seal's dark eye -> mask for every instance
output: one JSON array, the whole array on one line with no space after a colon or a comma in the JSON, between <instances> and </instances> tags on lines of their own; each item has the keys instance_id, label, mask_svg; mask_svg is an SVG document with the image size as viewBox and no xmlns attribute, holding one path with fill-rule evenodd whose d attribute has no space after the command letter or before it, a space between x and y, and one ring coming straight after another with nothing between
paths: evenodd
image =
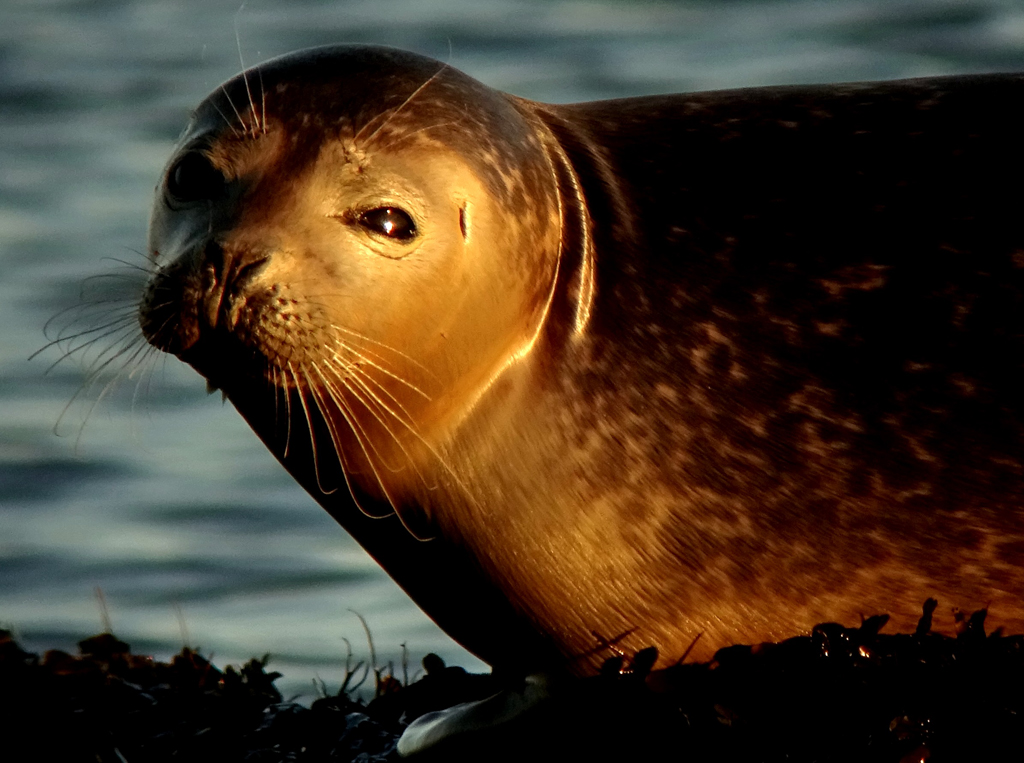
<instances>
[{"instance_id":1,"label":"seal's dark eye","mask_svg":"<svg viewBox=\"0 0 1024 763\"><path fill-rule=\"evenodd\" d=\"M176 200L184 202L214 198L222 192L225 182L223 174L213 167L208 158L201 154L193 151L186 154L173 165L167 174L167 190Z\"/></svg>"},{"instance_id":2,"label":"seal's dark eye","mask_svg":"<svg viewBox=\"0 0 1024 763\"><path fill-rule=\"evenodd\" d=\"M408 241L415 237L417 233L415 225L411 217L403 210L393 207L380 207L363 212L357 220L363 227L372 232L400 241Z\"/></svg>"}]
</instances>

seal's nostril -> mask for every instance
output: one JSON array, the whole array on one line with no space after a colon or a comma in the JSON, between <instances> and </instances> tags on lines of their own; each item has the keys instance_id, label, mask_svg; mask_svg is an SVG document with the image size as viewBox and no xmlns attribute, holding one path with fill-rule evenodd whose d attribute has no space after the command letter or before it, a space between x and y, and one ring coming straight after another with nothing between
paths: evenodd
<instances>
[{"instance_id":1,"label":"seal's nostril","mask_svg":"<svg viewBox=\"0 0 1024 763\"><path fill-rule=\"evenodd\" d=\"M221 326L231 330L240 302L244 302L246 289L270 259L270 255L263 251L241 246L226 246L211 240L202 252L202 267L201 312L210 328Z\"/></svg>"},{"instance_id":2,"label":"seal's nostril","mask_svg":"<svg viewBox=\"0 0 1024 763\"><path fill-rule=\"evenodd\" d=\"M247 262L245 259L236 264L231 282L233 287L238 287L246 285L260 273L271 259L270 255L265 254L251 257Z\"/></svg>"},{"instance_id":3,"label":"seal's nostril","mask_svg":"<svg viewBox=\"0 0 1024 763\"><path fill-rule=\"evenodd\" d=\"M207 292L215 289L234 290L245 285L261 271L272 257L264 249L245 246L225 246L216 242L209 242L203 253L204 270L211 282L206 284Z\"/></svg>"},{"instance_id":4,"label":"seal's nostril","mask_svg":"<svg viewBox=\"0 0 1024 763\"><path fill-rule=\"evenodd\" d=\"M225 272L229 263L222 245L215 241L209 241L201 251L202 262L206 270L210 271L217 280L222 280L223 273Z\"/></svg>"}]
</instances>

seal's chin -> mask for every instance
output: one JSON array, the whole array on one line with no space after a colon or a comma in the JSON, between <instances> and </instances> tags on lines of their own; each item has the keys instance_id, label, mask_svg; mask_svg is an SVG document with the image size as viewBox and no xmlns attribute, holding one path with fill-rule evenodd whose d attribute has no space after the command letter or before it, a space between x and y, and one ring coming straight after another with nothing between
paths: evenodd
<instances>
[{"instance_id":1,"label":"seal's chin","mask_svg":"<svg viewBox=\"0 0 1024 763\"><path fill-rule=\"evenodd\" d=\"M199 339L186 348L174 353L178 358L192 367L206 380L209 393L220 390L226 394L242 389L256 387L263 389L275 387L287 388L294 385L263 352L240 341L236 336L226 331L212 329L201 333Z\"/></svg>"}]
</instances>

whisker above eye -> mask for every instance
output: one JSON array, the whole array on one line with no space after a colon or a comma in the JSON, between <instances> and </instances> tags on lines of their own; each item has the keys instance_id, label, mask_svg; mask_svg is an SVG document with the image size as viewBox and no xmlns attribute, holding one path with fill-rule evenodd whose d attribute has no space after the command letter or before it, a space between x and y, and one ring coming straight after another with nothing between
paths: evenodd
<instances>
[{"instance_id":1,"label":"whisker above eye","mask_svg":"<svg viewBox=\"0 0 1024 763\"><path fill-rule=\"evenodd\" d=\"M439 129L444 127L457 125L458 122L450 120L409 131L403 132L392 140L379 146L380 151L390 149L410 139L419 134L429 131Z\"/></svg>"},{"instance_id":2,"label":"whisker above eye","mask_svg":"<svg viewBox=\"0 0 1024 763\"><path fill-rule=\"evenodd\" d=\"M383 112L363 126L353 139L353 143L357 145L362 141L367 144L400 113L408 106L448 68L448 64L444 62L436 72L419 86L397 107L389 111ZM362 134L375 120L384 115L386 115L381 123L364 139Z\"/></svg>"}]
</instances>

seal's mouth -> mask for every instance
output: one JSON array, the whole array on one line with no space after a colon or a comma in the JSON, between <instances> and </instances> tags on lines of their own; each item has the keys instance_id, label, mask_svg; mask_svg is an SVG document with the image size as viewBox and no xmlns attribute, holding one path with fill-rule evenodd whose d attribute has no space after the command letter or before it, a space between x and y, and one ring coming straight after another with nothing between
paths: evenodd
<instances>
[{"instance_id":1,"label":"seal's mouth","mask_svg":"<svg viewBox=\"0 0 1024 763\"><path fill-rule=\"evenodd\" d=\"M222 300L219 310L207 309L215 297L205 300L191 299L192 293L186 288L172 292L165 286L161 300L144 299L139 310L139 318L145 337L150 344L193 367L206 380L208 392L222 391L228 396L251 389L304 389L312 382L305 370L309 364L308 352L303 347L294 345L293 336L274 330L280 317L264 299L254 295L244 299L237 296Z\"/></svg>"},{"instance_id":2,"label":"seal's mouth","mask_svg":"<svg viewBox=\"0 0 1024 763\"><path fill-rule=\"evenodd\" d=\"M272 376L273 363L260 351L243 343L237 336L227 331L214 329L200 332L200 338L189 347L176 354L179 359L191 366L206 379L208 392L220 390L226 393L242 385L257 383L265 385Z\"/></svg>"}]
</instances>

